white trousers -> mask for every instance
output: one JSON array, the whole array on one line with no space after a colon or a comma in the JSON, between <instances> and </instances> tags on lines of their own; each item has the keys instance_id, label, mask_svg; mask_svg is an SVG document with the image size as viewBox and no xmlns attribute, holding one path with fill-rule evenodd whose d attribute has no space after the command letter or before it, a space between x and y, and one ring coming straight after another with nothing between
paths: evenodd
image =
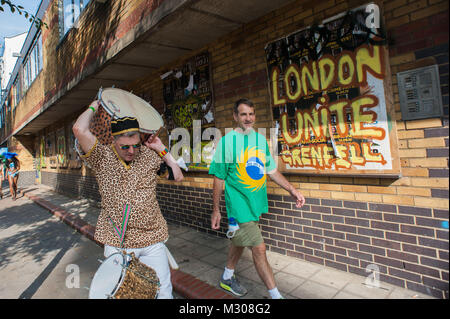
<instances>
[{"instance_id":1,"label":"white trousers","mask_svg":"<svg viewBox=\"0 0 450 319\"><path fill-rule=\"evenodd\" d=\"M136 257L141 262L154 269L160 281L160 289L157 299L173 299L172 293L172 289L170 269L167 256L165 244L161 242L147 247L142 248L124 249L127 254L134 253ZM104 245L104 256L107 258L118 251L118 248L112 246Z\"/></svg>"}]
</instances>

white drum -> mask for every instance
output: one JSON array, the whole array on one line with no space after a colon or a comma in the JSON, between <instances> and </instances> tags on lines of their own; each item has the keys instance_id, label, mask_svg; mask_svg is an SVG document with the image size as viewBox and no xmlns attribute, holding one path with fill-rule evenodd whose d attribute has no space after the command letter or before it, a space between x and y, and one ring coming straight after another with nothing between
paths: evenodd
<instances>
[{"instance_id":1,"label":"white drum","mask_svg":"<svg viewBox=\"0 0 450 319\"><path fill-rule=\"evenodd\" d=\"M103 107L113 119L129 116L137 118L142 133L152 134L165 125L161 116L149 103L137 96L125 90L114 88L107 88L99 90L98 99Z\"/></svg>"},{"instance_id":2,"label":"white drum","mask_svg":"<svg viewBox=\"0 0 450 319\"><path fill-rule=\"evenodd\" d=\"M124 265L126 264L125 259L123 255L119 253L115 253L103 261L101 265L95 274L92 280L89 292L89 299L106 299L110 298L114 295L121 283L124 278Z\"/></svg>"}]
</instances>

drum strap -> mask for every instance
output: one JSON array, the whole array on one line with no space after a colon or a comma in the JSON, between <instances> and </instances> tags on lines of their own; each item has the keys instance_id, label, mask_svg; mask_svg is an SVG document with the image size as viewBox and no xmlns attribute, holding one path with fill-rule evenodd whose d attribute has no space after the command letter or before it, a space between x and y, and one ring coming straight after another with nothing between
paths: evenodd
<instances>
[{"instance_id":1,"label":"drum strap","mask_svg":"<svg viewBox=\"0 0 450 319\"><path fill-rule=\"evenodd\" d=\"M125 203L122 215L122 223L121 228L117 227L116 225L110 217L109 218L110 221L114 230L120 241L120 246L122 249L125 237L125 233L126 231L130 213L131 209L130 205L126 204Z\"/></svg>"}]
</instances>

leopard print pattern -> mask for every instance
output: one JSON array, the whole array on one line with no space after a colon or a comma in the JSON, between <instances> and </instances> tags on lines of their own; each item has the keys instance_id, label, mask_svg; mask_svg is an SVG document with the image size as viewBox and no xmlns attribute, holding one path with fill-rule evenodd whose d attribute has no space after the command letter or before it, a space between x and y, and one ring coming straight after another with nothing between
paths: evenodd
<instances>
[{"instance_id":1,"label":"leopard print pattern","mask_svg":"<svg viewBox=\"0 0 450 319\"><path fill-rule=\"evenodd\" d=\"M94 238L104 244L120 248L121 243L118 236L114 231L112 223L120 228L122 224L124 207L127 203L131 208L130 214L122 248L141 248L165 241L168 237L167 223L161 213L156 197L157 177L156 173L162 162L161 158L152 150L145 146L141 146L139 153L133 161L128 165L120 159L112 145L107 146L97 142L93 147L84 157L94 170L101 196L102 209L97 222Z\"/></svg>"},{"instance_id":2,"label":"leopard print pattern","mask_svg":"<svg viewBox=\"0 0 450 319\"><path fill-rule=\"evenodd\" d=\"M95 135L101 144L105 145L109 145L113 142L113 138L111 130L111 116L105 111L103 107L99 107L92 120L90 124L90 129L91 133Z\"/></svg>"}]
</instances>

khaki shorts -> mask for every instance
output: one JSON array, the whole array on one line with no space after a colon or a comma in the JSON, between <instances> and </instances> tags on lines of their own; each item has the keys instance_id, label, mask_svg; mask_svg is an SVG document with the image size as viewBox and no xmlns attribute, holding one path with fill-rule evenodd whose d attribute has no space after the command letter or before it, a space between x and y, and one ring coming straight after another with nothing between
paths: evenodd
<instances>
[{"instance_id":1,"label":"khaki shorts","mask_svg":"<svg viewBox=\"0 0 450 319\"><path fill-rule=\"evenodd\" d=\"M257 246L264 242L260 229L257 221L253 221L245 223L239 224L239 230L237 230L234 236L231 240L233 245L237 247L252 247Z\"/></svg>"}]
</instances>

